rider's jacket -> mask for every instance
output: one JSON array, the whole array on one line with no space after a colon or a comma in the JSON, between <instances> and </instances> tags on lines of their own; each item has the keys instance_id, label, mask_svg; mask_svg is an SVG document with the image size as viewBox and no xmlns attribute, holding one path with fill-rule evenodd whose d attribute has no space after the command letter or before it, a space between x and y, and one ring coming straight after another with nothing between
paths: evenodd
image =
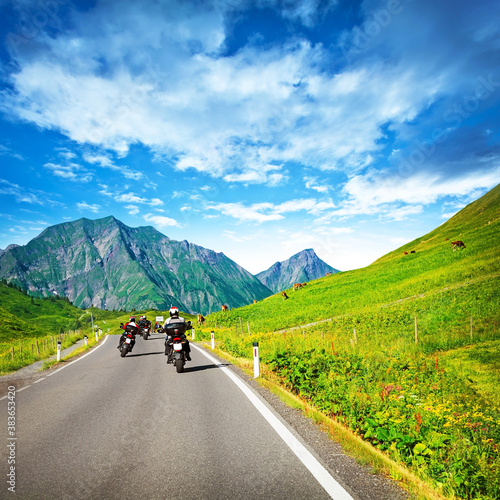
<instances>
[{"instance_id":1,"label":"rider's jacket","mask_svg":"<svg viewBox=\"0 0 500 500\"><path fill-rule=\"evenodd\" d=\"M128 322L122 327L125 331L126 332L130 332L136 335L140 333L140 329L139 328L135 322Z\"/></svg>"}]
</instances>

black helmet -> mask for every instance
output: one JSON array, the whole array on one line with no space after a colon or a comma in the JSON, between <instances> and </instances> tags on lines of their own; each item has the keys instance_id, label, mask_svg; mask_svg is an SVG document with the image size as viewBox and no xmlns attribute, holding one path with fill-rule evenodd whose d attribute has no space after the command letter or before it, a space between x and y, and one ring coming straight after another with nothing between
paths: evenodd
<instances>
[{"instance_id":1,"label":"black helmet","mask_svg":"<svg viewBox=\"0 0 500 500\"><path fill-rule=\"evenodd\" d=\"M180 315L179 314L179 311L177 307L174 306L170 308L169 312L171 317Z\"/></svg>"}]
</instances>

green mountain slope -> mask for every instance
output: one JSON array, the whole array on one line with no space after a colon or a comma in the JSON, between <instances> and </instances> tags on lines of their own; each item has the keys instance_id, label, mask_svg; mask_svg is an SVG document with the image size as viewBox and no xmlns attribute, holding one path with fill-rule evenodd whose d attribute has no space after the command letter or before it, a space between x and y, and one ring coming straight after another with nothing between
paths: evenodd
<instances>
[{"instance_id":1,"label":"green mountain slope","mask_svg":"<svg viewBox=\"0 0 500 500\"><path fill-rule=\"evenodd\" d=\"M34 296L51 296L55 294L69 298L77 307L96 307L110 310L155 308L164 310L174 304L184 311L204 314L220 308L223 303L231 307L240 306L268 296L271 292L253 276L224 255L187 242L175 242L151 227L130 228L111 216L95 221L83 219L50 227L25 246L7 249L0 257L0 277L17 284Z\"/></svg>"},{"instance_id":2,"label":"green mountain slope","mask_svg":"<svg viewBox=\"0 0 500 500\"><path fill-rule=\"evenodd\" d=\"M80 319L84 311L73 306L67 300L53 297L45 299L34 298L4 283L0 283L0 312L2 319L0 327L0 351L12 342L22 338L57 334L63 331L79 328Z\"/></svg>"},{"instance_id":3,"label":"green mountain slope","mask_svg":"<svg viewBox=\"0 0 500 500\"><path fill-rule=\"evenodd\" d=\"M219 324L230 324L240 317L254 324L254 328L264 331L272 331L332 318L350 325L373 330L384 324L393 326L395 335L401 332L401 326L411 336L415 315L429 331L438 334L440 328L458 328L461 321L465 329L471 315L477 322L499 317L500 261L500 185L480 199L466 207L445 223L430 233L386 255L365 268L341 273L309 282L306 287L296 291L288 290L289 300L283 301L279 295L272 296L256 305L239 309L228 314L215 314ZM451 241L463 240L466 248L453 251Z\"/></svg>"}]
</instances>

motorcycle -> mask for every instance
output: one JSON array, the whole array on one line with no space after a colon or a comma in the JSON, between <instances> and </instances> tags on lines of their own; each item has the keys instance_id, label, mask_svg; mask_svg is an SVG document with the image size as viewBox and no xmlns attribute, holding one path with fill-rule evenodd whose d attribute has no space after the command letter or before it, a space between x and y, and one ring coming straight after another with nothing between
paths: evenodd
<instances>
[{"instance_id":1,"label":"motorcycle","mask_svg":"<svg viewBox=\"0 0 500 500\"><path fill-rule=\"evenodd\" d=\"M184 347L187 341L185 330L191 326L190 321L186 325L179 323L175 323L168 325L164 331L167 335L165 339L165 355L167 355L167 363L172 363L176 369L176 373L182 373L184 370L184 366L186 362L186 357Z\"/></svg>"},{"instance_id":2,"label":"motorcycle","mask_svg":"<svg viewBox=\"0 0 500 500\"><path fill-rule=\"evenodd\" d=\"M134 334L130 332L126 332L123 334L124 338L123 342L120 344L119 348L121 357L125 357L132 349L134 344L135 338Z\"/></svg>"},{"instance_id":3,"label":"motorcycle","mask_svg":"<svg viewBox=\"0 0 500 500\"><path fill-rule=\"evenodd\" d=\"M129 326L124 327L123 322L119 327L125 330L121 337L121 341L118 347L121 357L125 357L129 351L130 353L135 344L135 334L133 331L129 330Z\"/></svg>"},{"instance_id":4,"label":"motorcycle","mask_svg":"<svg viewBox=\"0 0 500 500\"><path fill-rule=\"evenodd\" d=\"M180 373L184 371L184 366L186 361L184 349L184 345L186 341L186 337L185 334L179 334L177 329L172 333L174 334L168 336L165 342L165 353L168 357L167 359L167 363L172 363L176 369L177 373Z\"/></svg>"},{"instance_id":5,"label":"motorcycle","mask_svg":"<svg viewBox=\"0 0 500 500\"><path fill-rule=\"evenodd\" d=\"M149 327L144 327L142 330L142 336L144 340L147 340L150 334L150 332Z\"/></svg>"}]
</instances>

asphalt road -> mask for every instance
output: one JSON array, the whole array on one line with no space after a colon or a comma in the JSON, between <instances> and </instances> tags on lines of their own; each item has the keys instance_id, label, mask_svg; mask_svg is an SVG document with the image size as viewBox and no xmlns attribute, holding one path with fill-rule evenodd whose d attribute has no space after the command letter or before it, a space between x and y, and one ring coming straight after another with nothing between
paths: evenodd
<instances>
[{"instance_id":1,"label":"asphalt road","mask_svg":"<svg viewBox=\"0 0 500 500\"><path fill-rule=\"evenodd\" d=\"M112 336L88 354L63 368L38 373L29 378L18 379L13 375L1 381L0 408L4 441L0 457L2 476L8 479L0 484L0 498L81 500L89 499L326 499L403 498L398 490L363 471L351 459L343 459L351 474L336 473L324 458L324 453L313 449L236 369L224 366L224 362L207 358L199 349L192 348L192 362L188 362L184 373L178 375L173 366L167 364L163 351L163 335L154 335L147 341L138 338L133 352L122 359L116 347L119 336ZM8 387L15 388L15 398L9 396ZM376 487L386 495L376 495Z\"/></svg>"}]
</instances>

